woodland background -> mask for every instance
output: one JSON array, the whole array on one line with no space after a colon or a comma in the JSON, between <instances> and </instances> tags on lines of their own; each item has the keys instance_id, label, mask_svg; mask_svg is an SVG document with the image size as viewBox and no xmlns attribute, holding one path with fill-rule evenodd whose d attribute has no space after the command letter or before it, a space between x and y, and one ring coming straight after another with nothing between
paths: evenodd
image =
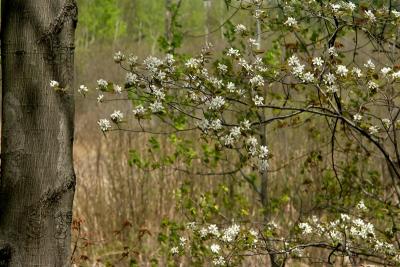
<instances>
[{"instance_id":1,"label":"woodland background","mask_svg":"<svg viewBox=\"0 0 400 267\"><path fill-rule=\"evenodd\" d=\"M133 53L142 59L151 54L159 55L162 51L161 39L169 34L165 22L170 19L166 6L169 1L155 0L79 0L79 23L76 39L76 87L85 82L92 92L86 97L93 101L77 96L76 131L74 152L77 177L77 190L74 205L73 258L77 265L104 264L110 266L149 266L153 263L162 262L162 247L158 241L162 223L166 218L179 220L183 216L177 204L177 189L189 187L191 192L207 192L218 188L221 183L228 186L230 192L226 197L237 203L237 207L221 202L214 205L226 206L227 211L240 207L242 213L257 217L260 209L260 201L248 184L233 176L193 175L178 170L181 165L150 172L141 170L130 164L130 149L145 154L148 148L149 135L120 132L113 132L103 135L95 122L102 116L112 111L96 106L95 81L101 78L123 82L124 74L113 62L113 53L120 50L126 54ZM325 203L321 192L328 190L334 181L320 174L330 165L329 132L324 132L316 120L310 120L300 127L294 122L291 132L279 126L269 129L269 148L274 151L269 170L270 179L271 219L281 225L296 221L300 214L322 209L320 203ZM175 24L181 33L178 37L182 42L178 49L180 53L196 54L208 39L217 49L225 47L228 37L225 33L232 24L225 22L235 12L231 20L233 24L242 23L250 27L256 27L254 19L246 14L227 8L224 1L183 0ZM351 164L352 158L338 158L348 170L349 175L357 173L351 183L346 185L344 194L351 195L351 187L364 186L381 180L387 170L385 161L372 157ZM173 152L166 137L160 137L161 154ZM273 46L266 37L260 44L273 58ZM127 113L133 108L121 102L120 110ZM261 264L263 259L254 258L245 264ZM199 167L195 162L191 167L194 173ZM338 200L329 200L332 205ZM336 148L345 150L347 146Z\"/></svg>"}]
</instances>

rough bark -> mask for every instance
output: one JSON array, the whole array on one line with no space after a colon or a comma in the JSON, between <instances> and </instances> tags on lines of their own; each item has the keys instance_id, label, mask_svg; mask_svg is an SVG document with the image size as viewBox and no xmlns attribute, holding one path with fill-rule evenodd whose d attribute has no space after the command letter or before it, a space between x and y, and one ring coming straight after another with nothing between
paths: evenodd
<instances>
[{"instance_id":1,"label":"rough bark","mask_svg":"<svg viewBox=\"0 0 400 267\"><path fill-rule=\"evenodd\" d=\"M1 46L2 72L3 77L2 90L2 114L0 202L0 266L70 266L70 229L75 182L72 158L74 105L72 88L73 74L74 34L77 20L77 7L74 0L2 0ZM50 80L57 80L66 92L56 91L49 86Z\"/></svg>"}]
</instances>

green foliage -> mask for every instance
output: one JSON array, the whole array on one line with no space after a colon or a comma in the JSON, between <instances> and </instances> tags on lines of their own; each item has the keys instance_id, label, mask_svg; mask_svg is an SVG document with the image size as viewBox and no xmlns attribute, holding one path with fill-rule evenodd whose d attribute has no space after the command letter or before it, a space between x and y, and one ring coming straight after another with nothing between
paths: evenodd
<instances>
[{"instance_id":1,"label":"green foliage","mask_svg":"<svg viewBox=\"0 0 400 267\"><path fill-rule=\"evenodd\" d=\"M127 23L122 20L122 9L118 5L118 0L78 0L78 4L80 8L79 17L79 23L80 27L77 29L82 33L77 36L82 36L80 40L78 37L78 42L84 42L88 41L91 42L94 40L107 41L122 37L126 32Z\"/></svg>"}]
</instances>

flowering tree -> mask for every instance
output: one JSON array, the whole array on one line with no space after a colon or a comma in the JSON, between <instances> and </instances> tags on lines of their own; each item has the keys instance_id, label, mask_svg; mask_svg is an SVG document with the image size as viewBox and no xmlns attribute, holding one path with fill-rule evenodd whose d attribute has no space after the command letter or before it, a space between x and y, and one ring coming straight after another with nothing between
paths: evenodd
<instances>
[{"instance_id":1,"label":"flowering tree","mask_svg":"<svg viewBox=\"0 0 400 267\"><path fill-rule=\"evenodd\" d=\"M272 266L283 266L288 261L298 259L330 263L342 257L356 266L362 261L391 265L400 265L398 223L399 202L400 156L397 136L400 125L398 99L400 72L398 62L400 13L391 1L357 2L335 1L273 1L267 4L257 0L249 1L226 1L230 7L254 16L257 27L253 31L251 26L239 24L228 31L229 45L225 50L215 53L209 43L196 57L169 54L161 58L149 56L141 64L137 57L116 53L113 60L127 72L124 86L101 79L97 81L98 103L125 100L133 106L132 114L127 115L117 109L107 118L98 120L99 128L105 133L116 130L168 135L171 143L176 146L176 154L159 157L155 162L142 157L133 151L131 163L140 168L151 170L173 165L180 171L191 173L190 166L194 161L208 168L211 158L219 162L210 175L228 175L239 177L250 185L260 200L262 215L253 217L233 212L233 217L221 219L220 211L211 204L216 199L203 196L187 205L190 219L185 227L179 227L186 222L165 222L168 234L161 235L161 241L168 246L170 263L179 261L178 256L188 254L193 265L211 261L216 265L229 266L238 264L247 256L268 255ZM300 213L297 221L275 223L270 219L272 214L268 175L270 166L279 151L271 151L268 133L277 128L294 131L312 121L318 125L320 135L315 141L326 142L330 156L323 157L320 153L309 154L308 166L324 160L321 175L325 184L322 201L315 201L315 208ZM377 160L385 164L380 176L376 174L376 164L368 164ZM188 143L186 139L197 140L203 144L201 151ZM151 141L153 152L161 148L154 137ZM260 50L262 37L267 39L266 51ZM189 198L181 188L180 196L183 203ZM84 95L89 91L85 85L78 90ZM154 121L163 126L161 131L154 129ZM208 175L202 171L195 174Z\"/></svg>"}]
</instances>

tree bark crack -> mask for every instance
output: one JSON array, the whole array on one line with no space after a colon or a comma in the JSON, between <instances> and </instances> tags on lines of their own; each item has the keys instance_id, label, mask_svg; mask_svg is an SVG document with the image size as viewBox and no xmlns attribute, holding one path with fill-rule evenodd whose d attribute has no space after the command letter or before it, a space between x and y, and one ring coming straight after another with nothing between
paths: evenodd
<instances>
[{"instance_id":1,"label":"tree bark crack","mask_svg":"<svg viewBox=\"0 0 400 267\"><path fill-rule=\"evenodd\" d=\"M10 264L11 257L12 251L12 249L10 245L6 244L0 244L0 267L8 267Z\"/></svg>"},{"instance_id":2,"label":"tree bark crack","mask_svg":"<svg viewBox=\"0 0 400 267\"><path fill-rule=\"evenodd\" d=\"M47 40L52 40L54 36L61 32L62 29L65 22L69 19L70 19L74 22L73 23L75 29L77 24L78 18L78 9L77 5L76 0L67 0L54 20L50 24L48 28L40 39L39 42Z\"/></svg>"},{"instance_id":3,"label":"tree bark crack","mask_svg":"<svg viewBox=\"0 0 400 267\"><path fill-rule=\"evenodd\" d=\"M44 193L39 202L39 207L47 207L55 203L62 197L64 193L74 190L76 183L75 175L72 176L74 177L69 178L61 185L56 188L49 190L48 191Z\"/></svg>"}]
</instances>

